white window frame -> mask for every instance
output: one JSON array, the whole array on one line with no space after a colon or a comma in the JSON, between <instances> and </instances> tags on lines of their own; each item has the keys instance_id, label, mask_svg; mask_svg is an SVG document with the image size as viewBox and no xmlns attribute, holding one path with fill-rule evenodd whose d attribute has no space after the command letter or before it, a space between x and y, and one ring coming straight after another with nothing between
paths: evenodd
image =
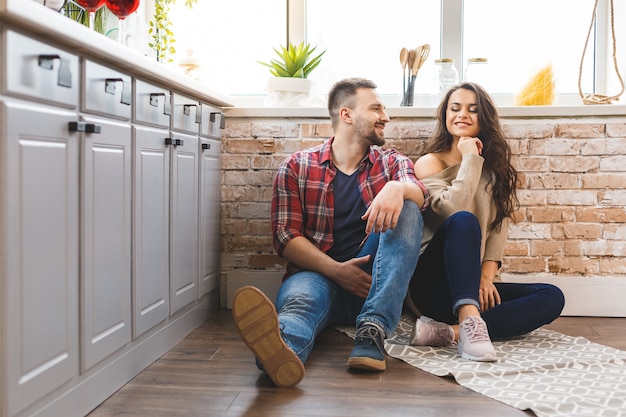
<instances>
[{"instance_id":1,"label":"white window frame","mask_svg":"<svg viewBox=\"0 0 626 417\"><path fill-rule=\"evenodd\" d=\"M465 62L463 58L463 10L464 0L441 0L442 9L441 18L442 37L441 42L441 56L454 58L456 63L458 72L462 75L464 68L460 67ZM596 45L588 51L593 54L594 64L594 92L601 92L606 91L607 83L607 62L613 62L609 55L611 50L610 46L611 36L609 24L595 24L593 40ZM287 42L299 43L306 40L306 0L287 0ZM610 13L609 6L609 0L599 0L596 12L596 22L609 22ZM573 103L578 104L580 98L576 96Z\"/></svg>"}]
</instances>

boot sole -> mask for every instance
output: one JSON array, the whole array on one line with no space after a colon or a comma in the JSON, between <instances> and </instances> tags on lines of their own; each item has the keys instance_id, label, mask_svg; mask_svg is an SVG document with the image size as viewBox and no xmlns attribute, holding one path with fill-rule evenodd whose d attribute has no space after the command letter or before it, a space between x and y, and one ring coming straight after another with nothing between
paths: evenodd
<instances>
[{"instance_id":1,"label":"boot sole","mask_svg":"<svg viewBox=\"0 0 626 417\"><path fill-rule=\"evenodd\" d=\"M385 360L378 360L366 357L350 357L347 361L346 365L351 368L372 371L384 371L386 368L386 364Z\"/></svg>"},{"instance_id":2,"label":"boot sole","mask_svg":"<svg viewBox=\"0 0 626 417\"><path fill-rule=\"evenodd\" d=\"M304 366L295 353L285 344L280 335L278 316L272 302L257 288L250 286L246 286L237 290L234 296L232 312L235 325L243 341L254 354L261 364L263 368L275 385L279 387L289 387L294 386L300 382L304 376Z\"/></svg>"}]
</instances>

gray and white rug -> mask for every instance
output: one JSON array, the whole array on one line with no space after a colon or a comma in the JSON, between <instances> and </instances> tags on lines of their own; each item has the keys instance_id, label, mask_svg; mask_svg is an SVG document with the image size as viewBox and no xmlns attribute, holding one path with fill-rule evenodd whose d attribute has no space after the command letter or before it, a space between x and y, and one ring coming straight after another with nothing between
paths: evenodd
<instances>
[{"instance_id":1,"label":"gray and white rug","mask_svg":"<svg viewBox=\"0 0 626 417\"><path fill-rule=\"evenodd\" d=\"M476 362L462 359L458 353L456 347L441 348L408 346L408 341L415 318L408 316L403 316L398 327L392 336L385 341L385 348L390 356L437 376L452 376L460 385L521 410L531 410L539 417L551 417L560 416L626 417L626 352L594 343L582 337L573 337L542 328L523 336L504 341L493 342L498 354L498 361L493 363ZM355 327L338 327L338 330L354 338Z\"/></svg>"}]
</instances>

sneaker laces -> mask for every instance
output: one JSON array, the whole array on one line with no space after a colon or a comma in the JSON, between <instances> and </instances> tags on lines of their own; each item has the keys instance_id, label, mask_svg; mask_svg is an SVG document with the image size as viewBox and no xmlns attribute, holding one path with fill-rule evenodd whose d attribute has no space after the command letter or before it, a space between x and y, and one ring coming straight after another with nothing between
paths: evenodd
<instances>
[{"instance_id":1,"label":"sneaker laces","mask_svg":"<svg viewBox=\"0 0 626 417\"><path fill-rule=\"evenodd\" d=\"M462 325L467 335L470 342L473 343L487 342L491 343L487 328L484 322L480 317L474 316L469 316L463 320Z\"/></svg>"},{"instance_id":2,"label":"sneaker laces","mask_svg":"<svg viewBox=\"0 0 626 417\"><path fill-rule=\"evenodd\" d=\"M383 338L380 330L373 326L366 325L357 329L355 336L356 339L361 339L361 341L369 341L370 344L375 344L379 350L383 351L383 346L381 345Z\"/></svg>"},{"instance_id":3,"label":"sneaker laces","mask_svg":"<svg viewBox=\"0 0 626 417\"><path fill-rule=\"evenodd\" d=\"M435 346L449 346L454 344L454 340L450 340L450 329L443 326L432 326L434 329L434 334L430 340L431 344Z\"/></svg>"}]
</instances>

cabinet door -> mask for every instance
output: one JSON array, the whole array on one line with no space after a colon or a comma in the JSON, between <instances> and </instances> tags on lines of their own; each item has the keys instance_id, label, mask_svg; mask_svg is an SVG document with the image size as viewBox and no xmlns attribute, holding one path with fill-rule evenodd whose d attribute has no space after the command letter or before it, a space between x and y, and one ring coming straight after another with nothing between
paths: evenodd
<instances>
[{"instance_id":1,"label":"cabinet door","mask_svg":"<svg viewBox=\"0 0 626 417\"><path fill-rule=\"evenodd\" d=\"M100 133L84 133L82 152L82 285L82 323L83 367L87 369L128 343L131 339L132 328L131 313L131 140L130 126L104 120L88 118L86 122L100 127Z\"/></svg>"},{"instance_id":2,"label":"cabinet door","mask_svg":"<svg viewBox=\"0 0 626 417\"><path fill-rule=\"evenodd\" d=\"M0 120L11 121L2 125L4 132L0 155L0 189L3 218L8 220L0 230L0 259L0 271L5 284L2 327L6 326L3 354L6 358L6 379L8 415L14 415L27 406L78 375L79 370L78 327L78 308L79 182L78 177L79 159L78 134L69 134L68 123L76 119L75 113L27 104L0 101Z\"/></svg>"},{"instance_id":3,"label":"cabinet door","mask_svg":"<svg viewBox=\"0 0 626 417\"><path fill-rule=\"evenodd\" d=\"M176 134L174 140L183 141L178 145L172 147L171 202L171 305L172 314L198 298L198 225L199 151L198 136Z\"/></svg>"},{"instance_id":4,"label":"cabinet door","mask_svg":"<svg viewBox=\"0 0 626 417\"><path fill-rule=\"evenodd\" d=\"M200 268L199 295L201 296L211 291L219 286L220 246L219 242L220 212L221 162L220 158L221 152L221 144L220 140L201 139L200 176L200 209L199 223L200 237L199 248Z\"/></svg>"},{"instance_id":5,"label":"cabinet door","mask_svg":"<svg viewBox=\"0 0 626 417\"><path fill-rule=\"evenodd\" d=\"M135 338L168 317L170 312L169 258L170 254L169 244L170 182L170 147L165 144L165 138L169 137L169 132L163 130L134 127L134 202L133 217L134 221L133 264Z\"/></svg>"}]
</instances>

